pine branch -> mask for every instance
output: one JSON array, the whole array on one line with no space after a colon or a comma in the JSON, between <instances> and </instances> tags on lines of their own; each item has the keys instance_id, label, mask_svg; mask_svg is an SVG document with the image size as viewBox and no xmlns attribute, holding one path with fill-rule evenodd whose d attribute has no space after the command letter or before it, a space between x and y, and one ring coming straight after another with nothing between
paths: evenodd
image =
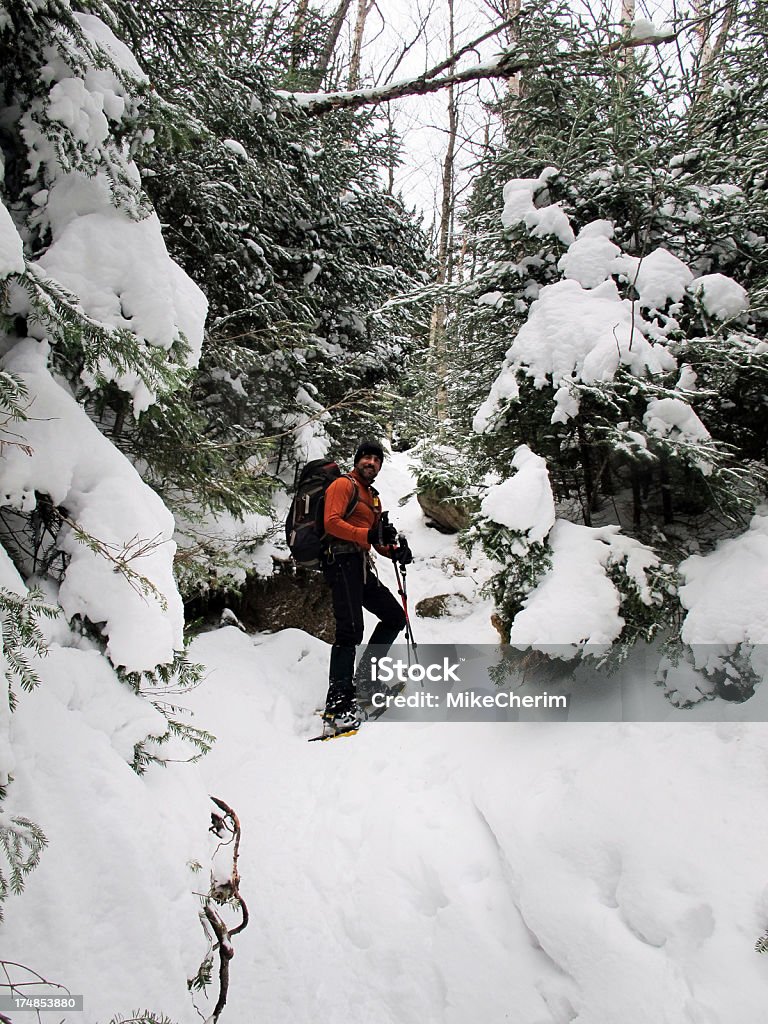
<instances>
[{"instance_id":1,"label":"pine branch","mask_svg":"<svg viewBox=\"0 0 768 1024\"><path fill-rule=\"evenodd\" d=\"M30 655L39 658L47 656L47 643L38 623L40 616L53 620L59 613L59 609L46 603L40 590L34 589L23 595L18 594L0 587L0 616L3 647L8 665L5 673L9 686L16 678L24 690L31 692L41 681L28 660ZM12 708L16 703L11 691L9 697Z\"/></svg>"},{"instance_id":2,"label":"pine branch","mask_svg":"<svg viewBox=\"0 0 768 1024\"><path fill-rule=\"evenodd\" d=\"M149 579L132 568L130 562L135 559L143 557L170 541L158 534L151 538L141 538L137 535L120 545L101 540L87 531L59 508L54 508L53 513L61 522L69 526L77 540L90 550L112 563L115 572L123 576L134 591L146 600L149 596L156 600L164 612L167 608L167 601L156 585Z\"/></svg>"}]
</instances>

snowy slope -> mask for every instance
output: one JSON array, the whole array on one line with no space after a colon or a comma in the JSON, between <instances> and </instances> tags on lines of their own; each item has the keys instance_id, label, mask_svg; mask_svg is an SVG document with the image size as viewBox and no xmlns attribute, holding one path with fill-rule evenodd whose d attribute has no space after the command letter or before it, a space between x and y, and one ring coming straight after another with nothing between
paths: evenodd
<instances>
[{"instance_id":1,"label":"snowy slope","mask_svg":"<svg viewBox=\"0 0 768 1024\"><path fill-rule=\"evenodd\" d=\"M311 712L323 687L324 645L295 631L253 641L232 629L203 636L195 645L196 655L217 668L196 698L199 715L223 740L201 766L211 788L236 808L243 822L242 891L250 895L252 926L238 937L230 1018L244 1021L255 1006L269 1022L324 1020L402 1024L413 1021L620 1024L751 1024L761 1019L768 988L764 963L751 949L768 915L768 893L763 854L767 838L765 727L737 725L437 724L379 723L334 744L305 744L304 737L318 732Z\"/></svg>"},{"instance_id":2,"label":"snowy slope","mask_svg":"<svg viewBox=\"0 0 768 1024\"><path fill-rule=\"evenodd\" d=\"M147 734L147 703L127 693L94 653L53 645L41 687L23 697L12 721L15 776L4 811L28 814L44 827L51 843L22 896L7 900L0 954L84 994L86 1011L67 1018L78 1024L107 1024L113 1014L147 1006L181 1024L199 1021L185 987L206 951L194 891L205 891L214 838L207 834L210 793L230 803L242 820L241 889L251 911L250 925L234 941L230 995L222 1022L400 1024L496 1024L754 1024L763 1019L768 989L766 963L752 948L768 923L768 878L763 857L768 834L768 726L751 724L421 723L380 722L363 728L356 737L322 745L305 742L319 731L313 711L325 694L328 647L299 630L250 637L231 627L201 635L191 653L207 667L205 682L182 700L219 742L197 766L174 764L137 778L125 762L134 738ZM466 565L453 540L423 527L413 498L400 510L393 499L413 488L400 458L380 474L381 494L418 555L409 577L412 598L458 592L474 600L464 617L414 621L418 641L493 642L488 606L476 601L476 589L489 570L480 561Z\"/></svg>"}]
</instances>

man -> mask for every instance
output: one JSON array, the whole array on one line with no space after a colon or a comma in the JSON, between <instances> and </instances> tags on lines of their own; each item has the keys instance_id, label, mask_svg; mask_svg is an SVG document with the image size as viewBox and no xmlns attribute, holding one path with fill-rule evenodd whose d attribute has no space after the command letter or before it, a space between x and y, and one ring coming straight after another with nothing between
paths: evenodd
<instances>
[{"instance_id":1,"label":"man","mask_svg":"<svg viewBox=\"0 0 768 1024\"><path fill-rule=\"evenodd\" d=\"M363 609L370 611L380 620L374 630L361 660L357 677L361 701L371 692L371 681L363 678L373 649L384 655L406 624L404 611L399 602L377 577L369 553L372 546L381 553L405 563L413 559L406 544L399 545L396 529L386 521L376 489L372 485L382 466L384 455L383 447L377 441L365 441L355 452L353 472L336 480L328 487L325 497L324 527L328 540L323 565L324 575L331 589L336 631L330 659L329 683L324 720L337 730L356 728L359 724L360 712L355 699L355 649L363 640L364 624Z\"/></svg>"}]
</instances>

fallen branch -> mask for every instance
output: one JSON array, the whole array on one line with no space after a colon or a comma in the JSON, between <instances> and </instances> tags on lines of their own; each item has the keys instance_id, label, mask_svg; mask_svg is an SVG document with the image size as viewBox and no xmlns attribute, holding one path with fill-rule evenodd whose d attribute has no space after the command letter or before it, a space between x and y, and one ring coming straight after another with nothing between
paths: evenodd
<instances>
[{"instance_id":1,"label":"fallen branch","mask_svg":"<svg viewBox=\"0 0 768 1024\"><path fill-rule=\"evenodd\" d=\"M227 880L223 882L212 879L209 891L205 896L201 916L206 934L211 937L205 922L209 925L216 939L202 963L195 978L190 981L190 988L205 988L209 981L210 970L213 964L213 955L217 950L219 954L219 994L213 1011L204 1024L216 1024L227 1002L230 979L230 963L235 953L230 939L243 930L249 922L249 911L239 891L240 878L238 865L241 830L239 819L235 811L223 801L215 797L210 798L223 814L212 812L210 830L224 841L217 846L213 856L224 846L233 844L231 872ZM224 922L216 907L224 904L237 905L242 915L240 923L230 930Z\"/></svg>"},{"instance_id":2,"label":"fallen branch","mask_svg":"<svg viewBox=\"0 0 768 1024\"><path fill-rule=\"evenodd\" d=\"M293 93L281 91L276 94L309 116L321 115L333 110L356 109L368 105L374 105L413 95L425 95L454 85L494 78L509 79L525 70L542 67L544 59L533 59L525 53L518 55L512 50L507 50L491 60L445 75L440 73L457 58L444 61L414 78L403 79L381 87L334 93ZM586 60L640 47L656 46L674 41L691 22L665 34L636 38L626 34L606 45L565 53L550 62L553 67L574 60Z\"/></svg>"}]
</instances>

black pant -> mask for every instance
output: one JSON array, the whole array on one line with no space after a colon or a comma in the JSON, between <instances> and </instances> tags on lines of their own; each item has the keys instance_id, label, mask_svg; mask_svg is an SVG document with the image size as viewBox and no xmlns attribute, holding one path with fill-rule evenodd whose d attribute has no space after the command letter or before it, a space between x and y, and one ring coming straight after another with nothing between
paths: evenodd
<instances>
[{"instance_id":1,"label":"black pant","mask_svg":"<svg viewBox=\"0 0 768 1024\"><path fill-rule=\"evenodd\" d=\"M344 709L352 702L354 695L354 648L363 642L364 628L363 608L380 618L369 640L369 645L386 652L406 623L403 607L367 565L367 557L364 552L340 553L325 565L323 572L331 590L336 629L331 658L327 707L340 707Z\"/></svg>"},{"instance_id":2,"label":"black pant","mask_svg":"<svg viewBox=\"0 0 768 1024\"><path fill-rule=\"evenodd\" d=\"M391 644L405 625L405 614L399 602L368 567L365 553L359 552L338 554L324 568L325 577L331 589L336 628L335 644L353 647L362 643L364 632L363 608L378 616L380 621L375 628L369 642L377 644Z\"/></svg>"}]
</instances>

